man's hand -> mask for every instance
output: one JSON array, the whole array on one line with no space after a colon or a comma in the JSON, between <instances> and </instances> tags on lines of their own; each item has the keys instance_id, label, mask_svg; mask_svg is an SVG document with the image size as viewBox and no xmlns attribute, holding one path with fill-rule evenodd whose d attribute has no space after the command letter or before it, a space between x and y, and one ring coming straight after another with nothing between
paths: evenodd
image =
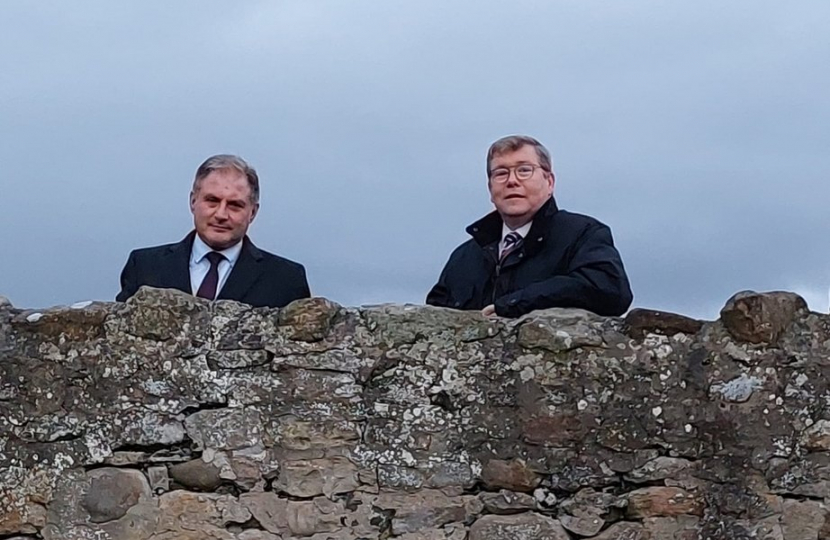
<instances>
[{"instance_id":1,"label":"man's hand","mask_svg":"<svg viewBox=\"0 0 830 540\"><path fill-rule=\"evenodd\" d=\"M481 314L486 317L491 317L496 315L495 307L494 304L491 304L482 309Z\"/></svg>"}]
</instances>

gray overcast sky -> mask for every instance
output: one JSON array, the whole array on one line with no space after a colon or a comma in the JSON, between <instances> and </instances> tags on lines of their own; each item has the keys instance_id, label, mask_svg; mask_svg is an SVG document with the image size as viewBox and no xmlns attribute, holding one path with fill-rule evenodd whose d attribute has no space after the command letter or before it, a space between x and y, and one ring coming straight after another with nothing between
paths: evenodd
<instances>
[{"instance_id":1,"label":"gray overcast sky","mask_svg":"<svg viewBox=\"0 0 830 540\"><path fill-rule=\"evenodd\" d=\"M9 0L0 5L0 292L21 308L114 298L120 271L131 248L179 241L191 228L187 197L195 167L210 154L239 153L257 168L263 183L262 209L249 234L260 247L305 263L313 292L346 305L382 302L422 302L453 248L465 239L464 227L491 209L483 170L488 143L511 132L534 135L552 150L557 175L556 196L560 207L594 216L611 226L633 284L635 304L713 319L729 295L741 289L789 289L805 295L814 310L827 311L830 280L830 36L830 1L786 2L764 0L612 1L379 0L32 2Z\"/></svg>"}]
</instances>

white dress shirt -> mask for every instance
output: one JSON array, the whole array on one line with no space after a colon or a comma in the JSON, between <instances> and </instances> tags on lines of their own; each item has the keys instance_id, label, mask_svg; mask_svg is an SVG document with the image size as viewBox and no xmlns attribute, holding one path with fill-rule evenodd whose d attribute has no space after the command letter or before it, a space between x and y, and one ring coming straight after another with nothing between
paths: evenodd
<instances>
[{"instance_id":1,"label":"white dress shirt","mask_svg":"<svg viewBox=\"0 0 830 540\"><path fill-rule=\"evenodd\" d=\"M501 256L505 248L505 242L504 240L507 235L512 232L516 232L524 239L528 233L530 229L532 224L532 220L524 225L516 229L511 229L505 224L503 224L502 233L502 237L499 246L499 255Z\"/></svg>"},{"instance_id":2,"label":"white dress shirt","mask_svg":"<svg viewBox=\"0 0 830 540\"><path fill-rule=\"evenodd\" d=\"M210 261L205 257L209 252L213 251L196 233L191 252L189 267L192 292L195 296L210 268ZM218 251L226 258L218 263L218 271L217 298L239 256L242 248L242 241L241 241L228 249Z\"/></svg>"}]
</instances>

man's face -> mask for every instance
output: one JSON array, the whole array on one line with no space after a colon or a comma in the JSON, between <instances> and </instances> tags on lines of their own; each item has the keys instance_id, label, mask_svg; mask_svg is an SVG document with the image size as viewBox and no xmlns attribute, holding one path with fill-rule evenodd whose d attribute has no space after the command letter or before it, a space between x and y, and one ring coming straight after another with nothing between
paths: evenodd
<instances>
[{"instance_id":1,"label":"man's face","mask_svg":"<svg viewBox=\"0 0 830 540\"><path fill-rule=\"evenodd\" d=\"M194 225L197 233L204 242L214 250L223 250L236 244L244 237L258 210L259 205L251 201L251 190L245 175L241 172L234 169L215 170L204 178L190 196L190 207L194 217Z\"/></svg>"},{"instance_id":2,"label":"man's face","mask_svg":"<svg viewBox=\"0 0 830 540\"><path fill-rule=\"evenodd\" d=\"M515 151L495 155L490 162L490 171L502 168L512 169L506 182L500 183L489 181L491 200L505 223L512 228L517 228L529 222L537 211L553 193L554 179L553 174L541 169L538 156L533 146L526 145ZM533 165L537 167L530 178L525 180L519 180L516 175L514 167L522 164Z\"/></svg>"}]
</instances>

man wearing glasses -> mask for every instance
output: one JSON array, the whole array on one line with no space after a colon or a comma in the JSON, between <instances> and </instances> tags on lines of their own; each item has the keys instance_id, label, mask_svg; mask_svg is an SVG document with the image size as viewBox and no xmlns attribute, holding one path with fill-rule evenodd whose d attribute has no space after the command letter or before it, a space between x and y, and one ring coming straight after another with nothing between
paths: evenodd
<instances>
[{"instance_id":1,"label":"man wearing glasses","mask_svg":"<svg viewBox=\"0 0 830 540\"><path fill-rule=\"evenodd\" d=\"M496 210L465 229L473 237L453 251L438 281L427 296L427 304L466 310L479 310L487 316L517 317L534 310L554 307L581 308L606 316L622 315L632 303L632 292L619 254L614 246L610 228L590 217L559 210L553 197L554 179L549 151L535 139L527 136L509 136L492 143L487 156L488 188Z\"/></svg>"}]
</instances>

